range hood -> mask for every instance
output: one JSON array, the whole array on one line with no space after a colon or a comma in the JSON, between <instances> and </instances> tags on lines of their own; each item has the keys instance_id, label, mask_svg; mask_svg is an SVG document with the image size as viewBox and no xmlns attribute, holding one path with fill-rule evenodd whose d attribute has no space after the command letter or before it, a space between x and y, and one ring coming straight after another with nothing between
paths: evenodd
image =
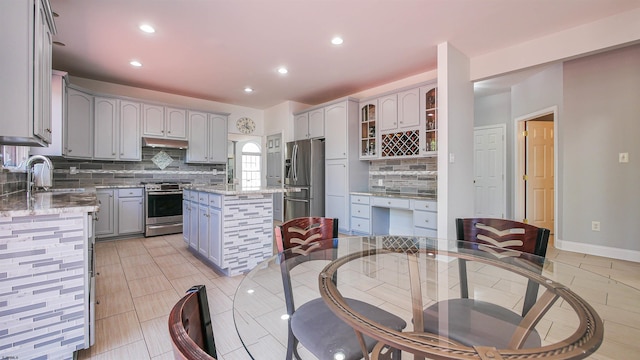
<instances>
[{"instance_id":1,"label":"range hood","mask_svg":"<svg viewBox=\"0 0 640 360\"><path fill-rule=\"evenodd\" d=\"M182 149L188 149L188 142L185 140L168 139L160 138L142 137L142 146L145 147L169 148Z\"/></svg>"}]
</instances>

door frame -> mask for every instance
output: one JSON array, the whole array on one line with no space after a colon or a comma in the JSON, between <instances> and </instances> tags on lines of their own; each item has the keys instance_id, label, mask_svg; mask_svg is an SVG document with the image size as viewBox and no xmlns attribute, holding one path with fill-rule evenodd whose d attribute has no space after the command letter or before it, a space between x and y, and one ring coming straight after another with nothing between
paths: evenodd
<instances>
[{"instance_id":1,"label":"door frame","mask_svg":"<svg viewBox=\"0 0 640 360\"><path fill-rule=\"evenodd\" d=\"M525 208L525 196L526 190L522 184L522 176L525 170L525 158L526 154L525 147L525 139L523 135L526 121L533 120L545 115L553 114L554 148L554 157L553 161L554 173L554 229L550 229L553 234L558 234L557 230L558 226L558 147L558 106L554 105L540 110L514 118L514 143L513 186L514 202L513 207L515 220L520 221L524 220Z\"/></svg>"},{"instance_id":2,"label":"door frame","mask_svg":"<svg viewBox=\"0 0 640 360\"><path fill-rule=\"evenodd\" d=\"M502 141L502 160L501 158L503 180L502 185L502 192L503 200L501 206L501 211L506 217L507 211L507 178L506 180L507 172L507 148L506 135L507 131L506 124L495 124L491 125L480 126L474 127L474 140L475 138L475 131L478 130L497 129L501 129L503 138ZM475 142L474 144L474 156L475 154ZM474 161L475 164L475 158Z\"/></svg>"}]
</instances>

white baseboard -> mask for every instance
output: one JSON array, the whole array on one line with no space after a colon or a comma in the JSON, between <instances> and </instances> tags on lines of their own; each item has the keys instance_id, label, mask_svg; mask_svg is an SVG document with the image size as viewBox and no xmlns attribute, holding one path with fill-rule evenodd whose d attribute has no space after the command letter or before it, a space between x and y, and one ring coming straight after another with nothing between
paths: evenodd
<instances>
[{"instance_id":1,"label":"white baseboard","mask_svg":"<svg viewBox=\"0 0 640 360\"><path fill-rule=\"evenodd\" d=\"M635 262L640 262L640 251L596 245L560 240L556 238L554 241L555 247L561 250L588 254L590 255L599 256Z\"/></svg>"}]
</instances>

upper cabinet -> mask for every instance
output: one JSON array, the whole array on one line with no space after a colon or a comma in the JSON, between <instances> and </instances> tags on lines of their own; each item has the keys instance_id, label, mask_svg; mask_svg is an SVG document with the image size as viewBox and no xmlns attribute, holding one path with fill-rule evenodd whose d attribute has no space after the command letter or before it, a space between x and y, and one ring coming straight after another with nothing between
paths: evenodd
<instances>
[{"instance_id":1,"label":"upper cabinet","mask_svg":"<svg viewBox=\"0 0 640 360\"><path fill-rule=\"evenodd\" d=\"M377 99L360 103L360 112L359 116L360 124L360 159L376 159L378 152L376 138L378 124L377 119Z\"/></svg>"},{"instance_id":2,"label":"upper cabinet","mask_svg":"<svg viewBox=\"0 0 640 360\"><path fill-rule=\"evenodd\" d=\"M93 97L91 94L69 87L67 89L67 106L66 115L63 119L63 124L62 128L63 134L63 148L62 155L69 158L88 159L93 159L93 143L94 135L93 126L94 122Z\"/></svg>"},{"instance_id":3,"label":"upper cabinet","mask_svg":"<svg viewBox=\"0 0 640 360\"><path fill-rule=\"evenodd\" d=\"M324 109L324 115L325 125L328 129L332 129L332 132L325 137L325 159L344 159L347 157L348 145L348 131L346 131L348 118L348 108L349 104L346 100L338 103L326 106Z\"/></svg>"},{"instance_id":4,"label":"upper cabinet","mask_svg":"<svg viewBox=\"0 0 640 360\"><path fill-rule=\"evenodd\" d=\"M187 148L186 161L189 163L226 163L227 159L227 128L228 114L210 114L202 112L192 111L188 111L189 127L189 137L188 135L189 147Z\"/></svg>"},{"instance_id":5,"label":"upper cabinet","mask_svg":"<svg viewBox=\"0 0 640 360\"><path fill-rule=\"evenodd\" d=\"M375 99L360 101L360 159L365 160L391 158L402 158L422 156L437 156L437 108L436 85L434 83L381 96Z\"/></svg>"},{"instance_id":6,"label":"upper cabinet","mask_svg":"<svg viewBox=\"0 0 640 360\"><path fill-rule=\"evenodd\" d=\"M94 104L95 138L94 136L94 159L107 160L116 160L137 161L141 160L140 114L141 103L111 98L95 97Z\"/></svg>"},{"instance_id":7,"label":"upper cabinet","mask_svg":"<svg viewBox=\"0 0 640 360\"><path fill-rule=\"evenodd\" d=\"M142 109L143 136L187 140L187 125L186 110L149 104L143 104Z\"/></svg>"},{"instance_id":8,"label":"upper cabinet","mask_svg":"<svg viewBox=\"0 0 640 360\"><path fill-rule=\"evenodd\" d=\"M324 111L322 108L316 109L306 112L298 114L294 116L294 140L299 140L315 138L321 138L325 136L325 116Z\"/></svg>"},{"instance_id":9,"label":"upper cabinet","mask_svg":"<svg viewBox=\"0 0 640 360\"><path fill-rule=\"evenodd\" d=\"M25 0L23 1L0 1L0 46L3 50L0 71L2 82L0 86L0 108L3 112L0 116L0 144L7 144L39 146L45 146L51 142L52 127L51 118L52 35L56 32L52 14L48 0Z\"/></svg>"}]
</instances>

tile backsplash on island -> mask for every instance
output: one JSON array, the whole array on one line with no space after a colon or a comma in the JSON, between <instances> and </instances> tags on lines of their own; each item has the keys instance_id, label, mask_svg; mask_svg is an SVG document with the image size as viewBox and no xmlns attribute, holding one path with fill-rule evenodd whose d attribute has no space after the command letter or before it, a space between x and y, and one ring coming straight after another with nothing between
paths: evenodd
<instances>
[{"instance_id":1,"label":"tile backsplash on island","mask_svg":"<svg viewBox=\"0 0 640 360\"><path fill-rule=\"evenodd\" d=\"M373 192L402 193L429 195L437 195L437 157L423 157L425 158L405 159L398 159L378 160L370 161L369 174L369 190Z\"/></svg>"}]
</instances>

